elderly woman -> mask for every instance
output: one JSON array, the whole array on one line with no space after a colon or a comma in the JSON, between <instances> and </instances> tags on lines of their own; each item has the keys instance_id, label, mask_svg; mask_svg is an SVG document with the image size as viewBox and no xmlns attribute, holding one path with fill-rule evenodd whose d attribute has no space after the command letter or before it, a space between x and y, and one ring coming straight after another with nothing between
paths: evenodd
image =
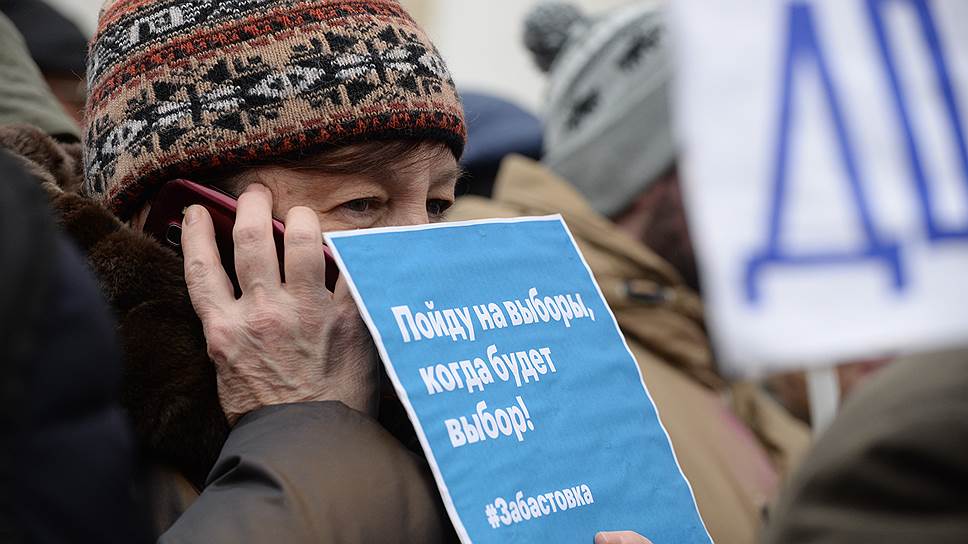
<instances>
[{"instance_id":1,"label":"elderly woman","mask_svg":"<svg viewBox=\"0 0 968 544\"><path fill-rule=\"evenodd\" d=\"M461 105L446 67L426 35L394 0L113 0L104 7L90 53L83 145L53 140L38 129L24 126L0 128L0 146L14 152L46 188L65 230L84 251L119 322L125 362L122 397L142 449L151 461L149 495L157 534L171 542L439 542L454 537L424 460L402 445L408 438L405 418L381 401L378 361L367 333L343 282L331 294L326 288L320 231L436 222L452 203L465 132ZM159 188L176 177L195 180L240 196L234 237L239 298L220 263L212 221L204 207L187 208L181 242L184 260L140 232ZM284 269L280 269L272 235L272 216L286 221Z\"/></svg>"}]
</instances>

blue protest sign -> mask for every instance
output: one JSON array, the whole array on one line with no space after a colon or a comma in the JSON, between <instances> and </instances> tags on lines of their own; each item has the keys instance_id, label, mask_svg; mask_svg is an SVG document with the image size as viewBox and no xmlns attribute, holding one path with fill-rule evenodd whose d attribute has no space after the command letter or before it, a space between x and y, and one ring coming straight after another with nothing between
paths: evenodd
<instances>
[{"instance_id":1,"label":"blue protest sign","mask_svg":"<svg viewBox=\"0 0 968 544\"><path fill-rule=\"evenodd\" d=\"M590 543L598 530L635 530L659 544L710 543L692 495L638 368L599 289L560 216L545 218L489 221L327 234L327 239L373 335L391 379L416 428L454 525L464 543L519 542Z\"/></svg>"}]
</instances>

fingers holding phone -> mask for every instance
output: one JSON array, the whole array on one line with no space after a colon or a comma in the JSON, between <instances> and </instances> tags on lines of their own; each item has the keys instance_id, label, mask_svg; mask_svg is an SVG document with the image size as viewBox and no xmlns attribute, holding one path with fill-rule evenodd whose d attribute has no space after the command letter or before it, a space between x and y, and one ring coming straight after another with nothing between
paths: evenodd
<instances>
[{"instance_id":1,"label":"fingers holding phone","mask_svg":"<svg viewBox=\"0 0 968 544\"><path fill-rule=\"evenodd\" d=\"M250 411L272 405L317 401L339 401L366 414L375 410L377 363L371 341L351 299L333 296L326 290L325 269L318 219L311 210L296 207L288 214L285 238L285 285L281 280L280 267L273 240L271 192L263 186L251 185L240 198L234 230L236 271L242 295L236 300L230 281L219 263L212 223L204 209L190 208L183 226L182 242L189 293L203 323L209 354L216 366L220 403L231 424Z\"/></svg>"},{"instance_id":2,"label":"fingers holding phone","mask_svg":"<svg viewBox=\"0 0 968 544\"><path fill-rule=\"evenodd\" d=\"M277 259L275 243L272 236L272 193L265 187L258 184L252 184L239 196L236 220L233 230L236 272L243 295L252 295L256 289L264 289L269 291L281 289L281 282L279 264Z\"/></svg>"},{"instance_id":3,"label":"fingers holding phone","mask_svg":"<svg viewBox=\"0 0 968 544\"><path fill-rule=\"evenodd\" d=\"M284 234L285 252L285 269L286 287L291 290L316 292L329 294L324 285L320 282L320 278L326 278L326 265L324 254L320 249L323 243L318 217L313 211L305 207L294 207L288 213L286 219L286 229ZM322 286L322 292L318 291Z\"/></svg>"},{"instance_id":4,"label":"fingers holding phone","mask_svg":"<svg viewBox=\"0 0 968 544\"><path fill-rule=\"evenodd\" d=\"M186 211L181 234L181 243L184 253L185 276L191 300L197 314L203 318L235 301L233 287L221 264L219 251L216 244L213 223L208 211L203 206L191 206Z\"/></svg>"}]
</instances>

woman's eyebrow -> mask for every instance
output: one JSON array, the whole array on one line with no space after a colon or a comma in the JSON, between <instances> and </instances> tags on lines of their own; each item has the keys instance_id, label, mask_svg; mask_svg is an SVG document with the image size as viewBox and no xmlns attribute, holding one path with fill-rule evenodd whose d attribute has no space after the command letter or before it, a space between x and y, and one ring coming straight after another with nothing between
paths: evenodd
<instances>
[{"instance_id":1,"label":"woman's eyebrow","mask_svg":"<svg viewBox=\"0 0 968 544\"><path fill-rule=\"evenodd\" d=\"M431 186L436 186L448 184L451 184L457 181L465 174L465 170L458 164L452 164L454 165L449 165L435 173L431 181Z\"/></svg>"},{"instance_id":2,"label":"woman's eyebrow","mask_svg":"<svg viewBox=\"0 0 968 544\"><path fill-rule=\"evenodd\" d=\"M371 169L365 173L366 178L376 183L382 184L387 182L396 183L403 181L407 181L407 176L392 167L392 165L384 165ZM463 168L456 164L452 164L438 170L433 173L430 183L431 187L455 183L465 172Z\"/></svg>"}]
</instances>

